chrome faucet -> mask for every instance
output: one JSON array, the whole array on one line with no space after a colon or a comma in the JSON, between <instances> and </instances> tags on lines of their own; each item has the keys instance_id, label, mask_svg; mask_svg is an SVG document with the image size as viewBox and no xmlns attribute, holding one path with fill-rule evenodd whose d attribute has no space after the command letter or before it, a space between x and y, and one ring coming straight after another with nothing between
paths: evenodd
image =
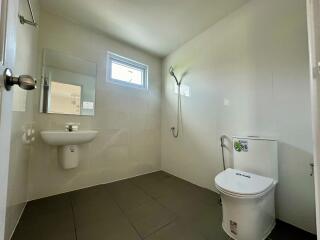
<instances>
[{"instance_id":1,"label":"chrome faucet","mask_svg":"<svg viewBox=\"0 0 320 240\"><path fill-rule=\"evenodd\" d=\"M67 132L71 132L78 131L80 123L66 123L65 128L65 129Z\"/></svg>"}]
</instances>

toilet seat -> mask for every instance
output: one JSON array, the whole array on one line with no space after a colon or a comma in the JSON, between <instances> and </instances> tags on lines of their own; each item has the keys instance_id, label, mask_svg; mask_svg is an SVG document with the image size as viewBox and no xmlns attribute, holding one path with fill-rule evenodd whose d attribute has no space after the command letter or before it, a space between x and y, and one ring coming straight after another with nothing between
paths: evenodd
<instances>
[{"instance_id":1,"label":"toilet seat","mask_svg":"<svg viewBox=\"0 0 320 240\"><path fill-rule=\"evenodd\" d=\"M232 197L239 198L256 198L260 197L264 195L272 189L273 189L276 183L273 179L266 177L261 176L251 173L250 173L230 168L218 174L215 179L215 184L217 189L227 195Z\"/></svg>"}]
</instances>

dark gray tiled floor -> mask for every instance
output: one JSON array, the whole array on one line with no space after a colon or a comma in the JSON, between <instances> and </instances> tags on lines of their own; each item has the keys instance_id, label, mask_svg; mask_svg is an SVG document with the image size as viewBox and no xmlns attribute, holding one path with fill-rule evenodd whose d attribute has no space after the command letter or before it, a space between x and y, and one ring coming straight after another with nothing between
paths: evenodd
<instances>
[{"instance_id":1,"label":"dark gray tiled floor","mask_svg":"<svg viewBox=\"0 0 320 240\"><path fill-rule=\"evenodd\" d=\"M218 195L210 191L198 187L164 172L160 171L126 180L38 200L29 202L14 235L12 240L139 240L143 239L150 240L225 240L229 239L222 230L221 226L222 216L221 207L218 203ZM296 239L302 240L316 239L316 237L282 222L279 222L270 236L271 240Z\"/></svg>"}]
</instances>

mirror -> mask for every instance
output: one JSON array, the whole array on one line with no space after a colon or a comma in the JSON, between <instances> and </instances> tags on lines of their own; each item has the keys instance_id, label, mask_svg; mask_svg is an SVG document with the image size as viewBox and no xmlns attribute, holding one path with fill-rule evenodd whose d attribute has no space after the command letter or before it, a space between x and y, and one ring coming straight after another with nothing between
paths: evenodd
<instances>
[{"instance_id":1,"label":"mirror","mask_svg":"<svg viewBox=\"0 0 320 240\"><path fill-rule=\"evenodd\" d=\"M67 114L76 115L93 116L95 111L95 86L97 75L97 64L77 57L66 55L57 51L46 49L44 51L43 58L41 94L40 112L44 113Z\"/></svg>"}]
</instances>

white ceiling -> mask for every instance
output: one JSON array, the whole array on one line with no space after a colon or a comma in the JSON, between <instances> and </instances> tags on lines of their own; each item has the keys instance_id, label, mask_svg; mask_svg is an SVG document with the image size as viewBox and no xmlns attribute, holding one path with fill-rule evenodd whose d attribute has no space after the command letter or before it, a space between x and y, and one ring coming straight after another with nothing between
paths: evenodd
<instances>
[{"instance_id":1,"label":"white ceiling","mask_svg":"<svg viewBox=\"0 0 320 240\"><path fill-rule=\"evenodd\" d=\"M66 0L40 0L41 7L52 13L71 20L109 35L115 38L147 51L151 53L162 57L167 55L171 52L227 15L250 0Z\"/></svg>"}]
</instances>

